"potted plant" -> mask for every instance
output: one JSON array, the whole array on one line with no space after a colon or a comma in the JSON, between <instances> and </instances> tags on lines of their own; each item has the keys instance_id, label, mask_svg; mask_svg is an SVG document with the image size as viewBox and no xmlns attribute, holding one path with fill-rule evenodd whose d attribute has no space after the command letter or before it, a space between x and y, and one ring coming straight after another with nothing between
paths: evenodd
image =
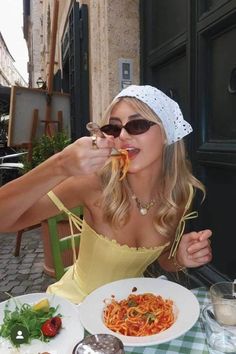
<instances>
[{"instance_id":1,"label":"potted plant","mask_svg":"<svg viewBox=\"0 0 236 354\"><path fill-rule=\"evenodd\" d=\"M22 159L24 166L22 173L26 173L40 164L51 156L60 151L70 144L71 140L65 132L58 132L52 136L43 135L37 140L33 141L32 148L31 158L29 159L26 154ZM44 270L47 274L51 276L55 276L54 266L52 256L48 225L47 219L41 222L42 237L44 252ZM63 233L65 234L66 225L60 225L59 237L63 237Z\"/></svg>"},{"instance_id":2,"label":"potted plant","mask_svg":"<svg viewBox=\"0 0 236 354\"><path fill-rule=\"evenodd\" d=\"M33 141L32 148L32 153L30 159L27 156L22 158L23 160L24 167L22 171L22 173L26 173L40 164L51 156L60 151L70 144L71 140L70 139L66 133L62 131L63 132L58 132L52 136L43 135L38 139Z\"/></svg>"}]
</instances>

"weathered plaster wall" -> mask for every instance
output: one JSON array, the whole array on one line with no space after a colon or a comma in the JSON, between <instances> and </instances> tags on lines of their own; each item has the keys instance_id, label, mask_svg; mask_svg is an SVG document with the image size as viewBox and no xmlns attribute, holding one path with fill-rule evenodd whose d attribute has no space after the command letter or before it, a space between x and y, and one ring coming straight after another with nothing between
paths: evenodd
<instances>
[{"instance_id":1,"label":"weathered plaster wall","mask_svg":"<svg viewBox=\"0 0 236 354\"><path fill-rule=\"evenodd\" d=\"M90 68L90 86L91 108L92 115L90 119L98 120L101 116L113 97L119 92L119 58L133 59L133 83L139 83L139 74L140 70L139 65L139 42L140 38L139 31L139 0L84 0L79 2L88 5L89 10L89 14Z\"/></svg>"},{"instance_id":2,"label":"weathered plaster wall","mask_svg":"<svg viewBox=\"0 0 236 354\"><path fill-rule=\"evenodd\" d=\"M91 120L98 120L112 99L119 91L119 58L133 59L133 83L139 83L139 42L140 38L139 31L139 0L79 0L80 5L84 4L88 4L89 30L89 59L90 85L90 102ZM42 3L42 17L41 70L44 70L42 77L45 77L48 70L50 42L50 27L52 24L53 8L54 0L44 0ZM54 73L61 67L61 41L68 18L68 13L73 0L59 0L59 7L57 39Z\"/></svg>"},{"instance_id":3,"label":"weathered plaster wall","mask_svg":"<svg viewBox=\"0 0 236 354\"><path fill-rule=\"evenodd\" d=\"M118 1L114 0L109 0L107 4L108 10L108 32L109 54L109 65L108 69L109 73L110 98L114 97L119 90L118 75L118 58L129 58L133 60L134 74L134 81L135 83L139 82L139 8L137 0L120 0Z\"/></svg>"}]
</instances>

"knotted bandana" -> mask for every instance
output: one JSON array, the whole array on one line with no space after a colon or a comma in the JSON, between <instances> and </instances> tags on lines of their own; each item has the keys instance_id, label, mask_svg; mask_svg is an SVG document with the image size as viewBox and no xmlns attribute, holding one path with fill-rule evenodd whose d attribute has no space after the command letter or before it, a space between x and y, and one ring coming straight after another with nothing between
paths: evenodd
<instances>
[{"instance_id":1,"label":"knotted bandana","mask_svg":"<svg viewBox=\"0 0 236 354\"><path fill-rule=\"evenodd\" d=\"M183 116L178 104L161 91L153 86L147 85L142 86L136 85L131 85L121 91L114 99L125 97L134 97L138 99L148 105L161 120L166 134L168 145L169 145L181 139L185 136L192 132L192 127L188 122L184 120Z\"/></svg>"}]
</instances>

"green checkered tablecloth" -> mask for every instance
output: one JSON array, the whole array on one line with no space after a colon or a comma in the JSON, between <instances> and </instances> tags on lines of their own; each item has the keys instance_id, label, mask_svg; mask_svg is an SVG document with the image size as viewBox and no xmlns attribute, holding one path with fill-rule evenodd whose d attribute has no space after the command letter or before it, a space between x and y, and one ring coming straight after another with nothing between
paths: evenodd
<instances>
[{"instance_id":1,"label":"green checkered tablecloth","mask_svg":"<svg viewBox=\"0 0 236 354\"><path fill-rule=\"evenodd\" d=\"M205 335L202 329L200 318L196 323L188 332L174 340L161 344L152 346L144 347L125 347L125 353L140 354L174 354L178 353L185 354L207 354L209 353L205 339ZM208 293L205 288L199 288L191 290L196 296L199 302L201 308L209 302Z\"/></svg>"}]
</instances>

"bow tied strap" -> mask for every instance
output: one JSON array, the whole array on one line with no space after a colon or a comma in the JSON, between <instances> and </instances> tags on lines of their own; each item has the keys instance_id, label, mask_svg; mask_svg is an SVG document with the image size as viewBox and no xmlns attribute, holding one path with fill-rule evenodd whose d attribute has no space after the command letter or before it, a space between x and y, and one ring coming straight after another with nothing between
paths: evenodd
<instances>
[{"instance_id":1,"label":"bow tied strap","mask_svg":"<svg viewBox=\"0 0 236 354\"><path fill-rule=\"evenodd\" d=\"M73 261L75 264L76 260L76 255L75 242L74 238L75 234L74 229L78 230L80 234L82 230L82 226L83 222L81 218L77 215L72 212L63 205L63 204L58 198L52 191L51 191L47 193L47 194L52 201L57 207L60 211L65 213L68 217L70 229L71 236L71 240L73 255Z\"/></svg>"},{"instance_id":2,"label":"bow tied strap","mask_svg":"<svg viewBox=\"0 0 236 354\"><path fill-rule=\"evenodd\" d=\"M177 250L182 237L185 229L186 221L189 220L193 219L198 217L198 213L197 211L193 211L187 214L186 213L189 209L192 201L194 192L193 190L193 186L191 185L189 185L189 189L190 189L188 200L185 207L184 212L180 220L176 230L175 237L175 238L172 244L171 249L169 254L168 259L177 257L176 256Z\"/></svg>"}]
</instances>

